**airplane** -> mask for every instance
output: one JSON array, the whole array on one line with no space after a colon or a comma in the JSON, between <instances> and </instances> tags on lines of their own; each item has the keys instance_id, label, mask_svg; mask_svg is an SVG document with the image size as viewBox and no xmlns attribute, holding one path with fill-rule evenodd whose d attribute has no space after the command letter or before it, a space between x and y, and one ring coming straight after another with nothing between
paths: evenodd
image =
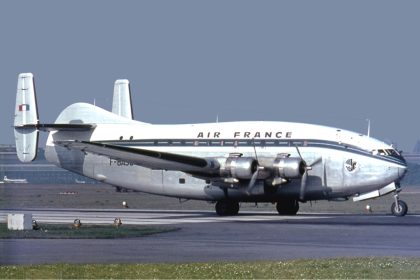
<instances>
[{"instance_id":1,"label":"airplane","mask_svg":"<svg viewBox=\"0 0 420 280\"><path fill-rule=\"evenodd\" d=\"M4 183L19 184L24 183L28 183L27 179L10 179L6 177L8 176L4 176L4 178L2 182Z\"/></svg>"},{"instance_id":2,"label":"airplane","mask_svg":"<svg viewBox=\"0 0 420 280\"><path fill-rule=\"evenodd\" d=\"M20 73L18 79L14 124L14 130L18 157L23 162L30 162L36 158L39 131L49 132L45 150L46 159L57 166L108 184L147 193L183 199L192 199L214 202L216 213L221 216L238 215L241 203L251 203L267 202L275 204L279 215L297 215L300 203L319 200L341 201L346 200L362 201L394 193L394 200L390 210L394 216L405 216L408 210L407 204L399 199L400 183L407 170L406 162L399 152L390 145L366 135L332 127L301 123L265 121L247 121L194 124L158 125L133 120L129 80L117 80L114 85L112 112L88 103L75 103L64 109L53 124L39 123L33 73Z\"/></svg>"},{"instance_id":3,"label":"airplane","mask_svg":"<svg viewBox=\"0 0 420 280\"><path fill-rule=\"evenodd\" d=\"M75 179L75 183L78 184L85 184L86 182L87 181Z\"/></svg>"}]
</instances>

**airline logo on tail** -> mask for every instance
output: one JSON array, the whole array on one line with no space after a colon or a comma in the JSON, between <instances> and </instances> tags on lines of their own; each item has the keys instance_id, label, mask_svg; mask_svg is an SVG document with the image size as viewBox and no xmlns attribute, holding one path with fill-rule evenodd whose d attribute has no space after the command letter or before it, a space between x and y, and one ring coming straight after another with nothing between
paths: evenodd
<instances>
[{"instance_id":1,"label":"airline logo on tail","mask_svg":"<svg viewBox=\"0 0 420 280\"><path fill-rule=\"evenodd\" d=\"M27 104L22 104L18 106L19 111L28 111L30 110L30 106Z\"/></svg>"}]
</instances>

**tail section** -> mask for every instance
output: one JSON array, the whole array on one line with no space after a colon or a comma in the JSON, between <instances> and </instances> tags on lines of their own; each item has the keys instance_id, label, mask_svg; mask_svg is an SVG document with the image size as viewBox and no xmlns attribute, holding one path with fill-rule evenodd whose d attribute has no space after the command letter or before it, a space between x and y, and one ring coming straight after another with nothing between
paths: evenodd
<instances>
[{"instance_id":1,"label":"tail section","mask_svg":"<svg viewBox=\"0 0 420 280\"><path fill-rule=\"evenodd\" d=\"M31 162L36 158L38 145L38 130L37 128L39 121L34 82L33 75L32 73L20 73L18 79L16 101L14 120L14 130L17 154L19 159L23 162Z\"/></svg>"},{"instance_id":2,"label":"tail section","mask_svg":"<svg viewBox=\"0 0 420 280\"><path fill-rule=\"evenodd\" d=\"M114 86L114 93L113 98L112 111L113 113L131 120L133 119L133 114L131 100L131 95L129 81L125 79L120 79L122 80L116 80Z\"/></svg>"},{"instance_id":3,"label":"tail section","mask_svg":"<svg viewBox=\"0 0 420 280\"><path fill-rule=\"evenodd\" d=\"M60 114L55 123L51 124L40 124L39 119L33 73L20 73L18 79L16 101L14 120L14 130L17 155L21 162L31 162L37 157L39 131L45 131L49 132L54 131L81 132L85 132L90 133L96 128L97 124L106 123L122 123L126 124L131 122L133 118L130 89L128 80L116 80L114 88L114 96L112 113L95 106L84 103L77 103L69 106Z\"/></svg>"}]
</instances>

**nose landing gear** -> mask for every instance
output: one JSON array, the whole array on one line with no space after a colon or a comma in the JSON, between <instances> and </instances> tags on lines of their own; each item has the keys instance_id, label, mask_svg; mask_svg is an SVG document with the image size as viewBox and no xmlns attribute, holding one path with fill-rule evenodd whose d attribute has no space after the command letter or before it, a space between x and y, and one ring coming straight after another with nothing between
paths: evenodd
<instances>
[{"instance_id":1,"label":"nose landing gear","mask_svg":"<svg viewBox=\"0 0 420 280\"><path fill-rule=\"evenodd\" d=\"M398 192L395 192L394 197L395 202L393 203L391 207L391 211L394 216L401 217L406 215L408 210L408 206L407 205L404 201L400 200L399 201L399 197Z\"/></svg>"}]
</instances>

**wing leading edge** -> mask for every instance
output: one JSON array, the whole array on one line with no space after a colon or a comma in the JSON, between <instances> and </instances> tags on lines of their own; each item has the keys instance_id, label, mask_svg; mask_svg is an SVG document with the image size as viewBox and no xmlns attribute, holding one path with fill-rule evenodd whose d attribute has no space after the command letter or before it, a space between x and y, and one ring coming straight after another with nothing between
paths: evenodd
<instances>
[{"instance_id":1,"label":"wing leading edge","mask_svg":"<svg viewBox=\"0 0 420 280\"><path fill-rule=\"evenodd\" d=\"M155 169L163 169L168 170L181 171L193 174L199 174L202 176L213 176L218 173L220 166L218 162L214 159L195 157L171 153L149 150L138 148L133 148L116 145L112 145L96 142L72 140L73 141L56 141L55 144L72 150L78 150L83 152L106 156L113 159L124 161L148 168Z\"/></svg>"}]
</instances>

